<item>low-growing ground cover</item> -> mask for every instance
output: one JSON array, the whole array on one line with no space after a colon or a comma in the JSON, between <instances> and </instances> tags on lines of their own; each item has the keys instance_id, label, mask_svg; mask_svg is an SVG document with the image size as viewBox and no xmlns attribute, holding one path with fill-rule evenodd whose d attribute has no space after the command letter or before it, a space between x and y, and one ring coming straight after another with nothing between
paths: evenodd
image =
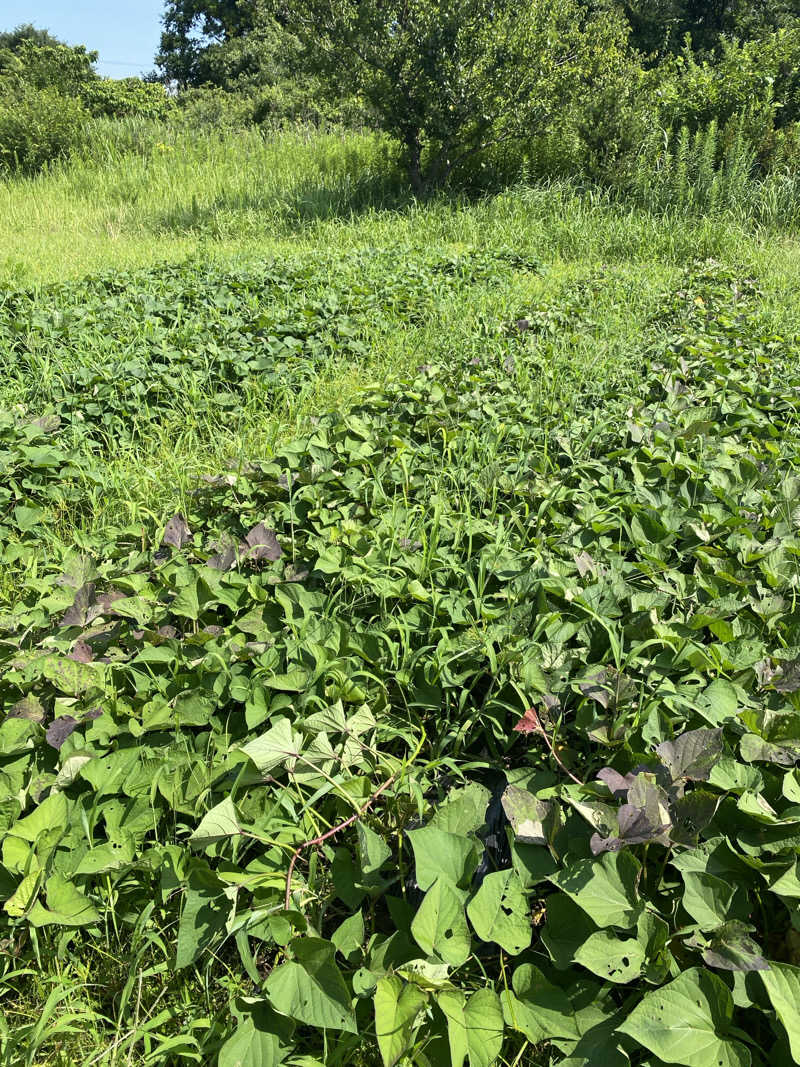
<instances>
[{"instance_id":1,"label":"low-growing ground cover","mask_svg":"<svg viewBox=\"0 0 800 1067\"><path fill-rule=\"evenodd\" d=\"M0 1063L395 1064L780 1064L800 1060L797 1007L798 696L796 485L799 389L796 260L788 241L758 242L732 227L625 215L566 191L521 191L458 211L446 205L330 221L263 256L198 255L179 265L152 263L175 248L156 234L134 271L24 287L76 273L58 247L38 273L32 252L0 297L0 544L0 962ZM689 262L713 250L732 263ZM201 247L203 220L183 251Z\"/></svg>"}]
</instances>

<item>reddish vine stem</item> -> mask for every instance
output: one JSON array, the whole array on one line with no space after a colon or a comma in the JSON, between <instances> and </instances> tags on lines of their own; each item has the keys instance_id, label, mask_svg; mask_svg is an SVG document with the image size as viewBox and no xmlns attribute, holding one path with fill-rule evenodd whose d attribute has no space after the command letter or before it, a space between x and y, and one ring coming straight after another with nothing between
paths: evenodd
<instances>
[{"instance_id":1,"label":"reddish vine stem","mask_svg":"<svg viewBox=\"0 0 800 1067\"><path fill-rule=\"evenodd\" d=\"M402 768L393 774L371 795L360 809L343 821L324 833L302 843L292 855L286 879L285 896L285 908L289 911L291 904L291 885L293 872L298 859L305 849L318 845L345 829L359 819L375 802L398 778L404 768ZM409 762L413 762L421 749L425 736L425 732Z\"/></svg>"},{"instance_id":2,"label":"reddish vine stem","mask_svg":"<svg viewBox=\"0 0 800 1067\"><path fill-rule=\"evenodd\" d=\"M563 772L567 774L571 778L573 782L579 785L584 785L581 779L577 777L574 773L567 768L556 751L553 743L546 731L542 731L547 745L554 759Z\"/></svg>"},{"instance_id":3,"label":"reddish vine stem","mask_svg":"<svg viewBox=\"0 0 800 1067\"><path fill-rule=\"evenodd\" d=\"M513 731L528 734L537 734L543 738L553 758L561 770L571 778L573 782L579 785L585 784L575 774L566 767L556 750L552 740L544 726L538 713L533 707L529 707L521 720L513 727Z\"/></svg>"}]
</instances>

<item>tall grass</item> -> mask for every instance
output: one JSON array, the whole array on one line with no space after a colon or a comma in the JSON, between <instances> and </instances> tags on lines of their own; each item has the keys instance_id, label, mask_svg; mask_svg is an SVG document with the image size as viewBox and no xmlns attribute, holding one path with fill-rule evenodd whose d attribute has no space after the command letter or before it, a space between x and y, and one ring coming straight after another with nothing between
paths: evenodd
<instances>
[{"instance_id":1,"label":"tall grass","mask_svg":"<svg viewBox=\"0 0 800 1067\"><path fill-rule=\"evenodd\" d=\"M530 250L546 259L682 263L700 254L740 260L765 244L758 228L773 228L798 215L798 179L785 174L744 182L747 160L735 144L722 164L712 162L715 133L643 149L635 187L625 196L598 188L585 189L575 180L518 185L496 196L472 199L450 195L421 205L409 197L392 144L379 134L297 129L265 135L256 130L199 133L145 122L96 122L84 152L37 176L0 179L0 279L25 284L201 254L204 258L279 255L304 249L448 245L501 245Z\"/></svg>"},{"instance_id":2,"label":"tall grass","mask_svg":"<svg viewBox=\"0 0 800 1067\"><path fill-rule=\"evenodd\" d=\"M703 215L715 220L734 220L744 224L791 228L800 223L800 176L796 172L772 171L766 174L759 173L757 152L747 131L747 115L733 120L723 129L714 121L692 132L685 126L675 131L656 131L642 146L631 172L629 190L637 204L654 213Z\"/></svg>"}]
</instances>

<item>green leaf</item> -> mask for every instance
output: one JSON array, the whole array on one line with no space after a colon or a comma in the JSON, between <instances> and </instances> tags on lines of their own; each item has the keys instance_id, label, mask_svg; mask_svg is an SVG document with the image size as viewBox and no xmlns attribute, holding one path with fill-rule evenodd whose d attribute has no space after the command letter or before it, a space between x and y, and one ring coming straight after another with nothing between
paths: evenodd
<instances>
[{"instance_id":1,"label":"green leaf","mask_svg":"<svg viewBox=\"0 0 800 1067\"><path fill-rule=\"evenodd\" d=\"M513 992L505 991L501 995L505 1020L512 1028L522 1031L533 1045L552 1037L576 1038L580 1037L571 1003L565 992L549 981L539 969L530 964L523 964L515 969L512 980Z\"/></svg>"},{"instance_id":2,"label":"green leaf","mask_svg":"<svg viewBox=\"0 0 800 1067\"><path fill-rule=\"evenodd\" d=\"M732 1024L733 1002L727 987L715 974L692 968L667 985L647 994L618 1029L632 1038L666 1063L679 1064L689 1067L748 1067L752 1059L746 1046L726 1035Z\"/></svg>"},{"instance_id":3,"label":"green leaf","mask_svg":"<svg viewBox=\"0 0 800 1067\"><path fill-rule=\"evenodd\" d=\"M575 952L574 960L592 972L605 980L620 984L624 984L634 981L640 976L645 960L644 948L636 938L621 939L607 929L602 929L591 935Z\"/></svg>"},{"instance_id":4,"label":"green leaf","mask_svg":"<svg viewBox=\"0 0 800 1067\"><path fill-rule=\"evenodd\" d=\"M604 853L599 859L579 861L550 876L550 881L575 901L599 927L615 926L626 929L635 925L642 909L636 889L640 866L637 860L627 850L615 853Z\"/></svg>"},{"instance_id":5,"label":"green leaf","mask_svg":"<svg viewBox=\"0 0 800 1067\"><path fill-rule=\"evenodd\" d=\"M241 1022L234 1033L220 1049L218 1056L218 1067L279 1067L292 1050L291 1044L292 1026L285 1018L279 1015L264 1001L251 1006L251 1012Z\"/></svg>"},{"instance_id":6,"label":"green leaf","mask_svg":"<svg viewBox=\"0 0 800 1067\"><path fill-rule=\"evenodd\" d=\"M428 890L411 924L411 933L426 955L435 955L444 962L457 967L465 962L471 952L471 938L464 911L465 891L458 890L448 878L441 876Z\"/></svg>"},{"instance_id":7,"label":"green leaf","mask_svg":"<svg viewBox=\"0 0 800 1067\"><path fill-rule=\"evenodd\" d=\"M427 826L408 832L415 858L417 883L422 890L428 890L440 876L444 876L458 886L467 887L479 863L479 854L477 844L474 840L466 836L450 833L431 826Z\"/></svg>"},{"instance_id":8,"label":"green leaf","mask_svg":"<svg viewBox=\"0 0 800 1067\"><path fill-rule=\"evenodd\" d=\"M444 990L437 995L437 1004L447 1019L448 1040L450 1052L450 1067L462 1067L469 1054L465 1013L466 999L465 994L458 990Z\"/></svg>"},{"instance_id":9,"label":"green leaf","mask_svg":"<svg viewBox=\"0 0 800 1067\"><path fill-rule=\"evenodd\" d=\"M0 725L0 755L5 756L20 755L33 749L37 738L41 733L35 721L29 721L25 718L7 718Z\"/></svg>"},{"instance_id":10,"label":"green leaf","mask_svg":"<svg viewBox=\"0 0 800 1067\"><path fill-rule=\"evenodd\" d=\"M356 826L359 857L362 873L368 876L377 874L382 866L391 858L391 850L380 836L359 820Z\"/></svg>"},{"instance_id":11,"label":"green leaf","mask_svg":"<svg viewBox=\"0 0 800 1067\"><path fill-rule=\"evenodd\" d=\"M427 1000L425 993L416 985L403 982L397 975L379 979L373 1000L375 1015L376 1036L384 1067L391 1067L398 1062L410 1045L415 1021Z\"/></svg>"},{"instance_id":12,"label":"green leaf","mask_svg":"<svg viewBox=\"0 0 800 1067\"><path fill-rule=\"evenodd\" d=\"M66 796L62 793L58 792L49 794L31 814L16 822L13 828L14 836L30 842L35 842L41 832L55 828L66 830L68 823L68 802Z\"/></svg>"},{"instance_id":13,"label":"green leaf","mask_svg":"<svg viewBox=\"0 0 800 1067\"><path fill-rule=\"evenodd\" d=\"M711 930L725 922L730 917L730 910L735 891L734 887L718 878L706 873L683 871L682 875L685 887L682 903L683 907L697 924L704 930Z\"/></svg>"},{"instance_id":14,"label":"green leaf","mask_svg":"<svg viewBox=\"0 0 800 1067\"><path fill-rule=\"evenodd\" d=\"M30 507L22 505L18 505L14 510L14 520L19 530L24 533L29 532L42 522L45 515L44 510L38 507Z\"/></svg>"},{"instance_id":15,"label":"green leaf","mask_svg":"<svg viewBox=\"0 0 800 1067\"><path fill-rule=\"evenodd\" d=\"M781 896L793 899L800 899L800 860L796 860L793 866L772 882L769 888L773 892Z\"/></svg>"},{"instance_id":16,"label":"green leaf","mask_svg":"<svg viewBox=\"0 0 800 1067\"><path fill-rule=\"evenodd\" d=\"M206 866L195 866L190 872L178 930L175 968L181 969L191 965L223 932L232 909L231 901L225 893L225 886Z\"/></svg>"},{"instance_id":17,"label":"green leaf","mask_svg":"<svg viewBox=\"0 0 800 1067\"><path fill-rule=\"evenodd\" d=\"M176 615L196 622L199 618L201 612L198 588L198 579L195 575L192 580L181 586L170 606L171 611Z\"/></svg>"},{"instance_id":18,"label":"green leaf","mask_svg":"<svg viewBox=\"0 0 800 1067\"><path fill-rule=\"evenodd\" d=\"M558 869L558 865L547 848L514 841L512 845L512 859L513 867L520 877L524 888L529 889L543 881L548 880L553 873Z\"/></svg>"},{"instance_id":19,"label":"green leaf","mask_svg":"<svg viewBox=\"0 0 800 1067\"><path fill-rule=\"evenodd\" d=\"M548 897L546 907L547 918L542 933L542 939L557 969L566 970L572 963L578 947L596 930L596 926L589 918L585 911L566 895L559 893L555 893Z\"/></svg>"},{"instance_id":20,"label":"green leaf","mask_svg":"<svg viewBox=\"0 0 800 1067\"><path fill-rule=\"evenodd\" d=\"M340 954L349 960L359 955L365 940L365 929L363 915L361 910L357 910L343 921L331 935L331 940Z\"/></svg>"},{"instance_id":21,"label":"green leaf","mask_svg":"<svg viewBox=\"0 0 800 1067\"><path fill-rule=\"evenodd\" d=\"M718 726L735 717L738 707L738 698L735 689L731 683L723 679L717 679L710 684L700 696L700 712L706 720L714 726Z\"/></svg>"},{"instance_id":22,"label":"green leaf","mask_svg":"<svg viewBox=\"0 0 800 1067\"><path fill-rule=\"evenodd\" d=\"M123 834L117 839L111 840L91 848L84 854L73 872L74 876L106 873L124 868L132 863L136 854L136 842L132 835Z\"/></svg>"},{"instance_id":23,"label":"green leaf","mask_svg":"<svg viewBox=\"0 0 800 1067\"><path fill-rule=\"evenodd\" d=\"M761 970L759 974L771 1003L786 1032L794 1061L800 1062L800 998L800 968L789 964L769 961L769 970Z\"/></svg>"},{"instance_id":24,"label":"green leaf","mask_svg":"<svg viewBox=\"0 0 800 1067\"><path fill-rule=\"evenodd\" d=\"M443 804L438 807L431 820L429 825L448 833L464 836L477 831L483 826L490 794L486 788L477 783L470 783L464 787L452 790Z\"/></svg>"},{"instance_id":25,"label":"green leaf","mask_svg":"<svg viewBox=\"0 0 800 1067\"><path fill-rule=\"evenodd\" d=\"M301 734L293 732L289 718L281 718L270 730L237 749L251 760L262 775L267 775L283 764L292 769L302 744Z\"/></svg>"},{"instance_id":26,"label":"green leaf","mask_svg":"<svg viewBox=\"0 0 800 1067\"><path fill-rule=\"evenodd\" d=\"M331 942L309 936L293 943L294 959L281 965L271 972L266 982L265 989L274 1008L281 1013L307 1025L355 1033L357 1028L350 1002L350 995L342 975L334 961L335 947Z\"/></svg>"},{"instance_id":27,"label":"green leaf","mask_svg":"<svg viewBox=\"0 0 800 1067\"><path fill-rule=\"evenodd\" d=\"M653 984L662 984L668 976L672 960L672 956L668 946L670 934L669 923L646 909L637 921L637 936L645 955L645 963L643 975L647 981Z\"/></svg>"},{"instance_id":28,"label":"green leaf","mask_svg":"<svg viewBox=\"0 0 800 1067\"><path fill-rule=\"evenodd\" d=\"M579 1042L568 1042L561 1039L553 1039L552 1043L563 1052L568 1053L567 1058L559 1062L559 1067L628 1067L630 1059L620 1046L621 1042L617 1027L625 1019L625 1010L618 1010L610 1014L595 1002L576 1011L575 1015L580 1035Z\"/></svg>"},{"instance_id":29,"label":"green leaf","mask_svg":"<svg viewBox=\"0 0 800 1067\"><path fill-rule=\"evenodd\" d=\"M100 921L100 915L89 899L68 880L61 875L53 874L46 882L46 892L47 910L37 901L27 916L31 924L38 927L53 925L72 927L91 925Z\"/></svg>"},{"instance_id":30,"label":"green leaf","mask_svg":"<svg viewBox=\"0 0 800 1067\"><path fill-rule=\"evenodd\" d=\"M480 989L467 1000L461 992L441 991L437 998L437 1003L447 1018L452 1067L462 1067L464 1059L468 1058L470 1067L491 1067L502 1051L504 1024L502 1009L498 995L489 989Z\"/></svg>"},{"instance_id":31,"label":"green leaf","mask_svg":"<svg viewBox=\"0 0 800 1067\"><path fill-rule=\"evenodd\" d=\"M467 906L467 914L477 934L483 941L496 943L513 955L517 955L530 945L532 938L532 927L526 898L519 877L513 869L490 873L485 877L479 889Z\"/></svg>"},{"instance_id":32,"label":"green leaf","mask_svg":"<svg viewBox=\"0 0 800 1067\"><path fill-rule=\"evenodd\" d=\"M268 688L283 692L303 692L308 686L311 676L308 671L301 669L296 669L286 673L270 675L262 679L262 684Z\"/></svg>"},{"instance_id":33,"label":"green leaf","mask_svg":"<svg viewBox=\"0 0 800 1067\"><path fill-rule=\"evenodd\" d=\"M189 838L189 842L193 847L201 848L218 841L241 835L242 829L233 802L229 795L208 812L202 819L199 825Z\"/></svg>"},{"instance_id":34,"label":"green leaf","mask_svg":"<svg viewBox=\"0 0 800 1067\"><path fill-rule=\"evenodd\" d=\"M33 870L20 881L9 898L5 901L3 907L5 912L13 918L18 918L24 915L33 902L40 885L40 874L39 870Z\"/></svg>"}]
</instances>

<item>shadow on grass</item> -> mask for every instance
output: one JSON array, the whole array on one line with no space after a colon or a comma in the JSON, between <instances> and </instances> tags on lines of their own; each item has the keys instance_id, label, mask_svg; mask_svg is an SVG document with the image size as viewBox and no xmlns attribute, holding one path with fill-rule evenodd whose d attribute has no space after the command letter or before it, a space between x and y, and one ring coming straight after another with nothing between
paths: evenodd
<instances>
[{"instance_id":1,"label":"shadow on grass","mask_svg":"<svg viewBox=\"0 0 800 1067\"><path fill-rule=\"evenodd\" d=\"M196 196L175 206L153 219L153 227L157 232L180 233L192 232L220 236L243 229L259 228L269 225L279 230L296 231L320 221L347 220L371 211L401 211L414 204L414 198L401 176L394 174L369 174L362 177L343 176L332 179L302 180L283 190L273 188L262 192L255 189L222 191L208 203L201 203Z\"/></svg>"}]
</instances>

